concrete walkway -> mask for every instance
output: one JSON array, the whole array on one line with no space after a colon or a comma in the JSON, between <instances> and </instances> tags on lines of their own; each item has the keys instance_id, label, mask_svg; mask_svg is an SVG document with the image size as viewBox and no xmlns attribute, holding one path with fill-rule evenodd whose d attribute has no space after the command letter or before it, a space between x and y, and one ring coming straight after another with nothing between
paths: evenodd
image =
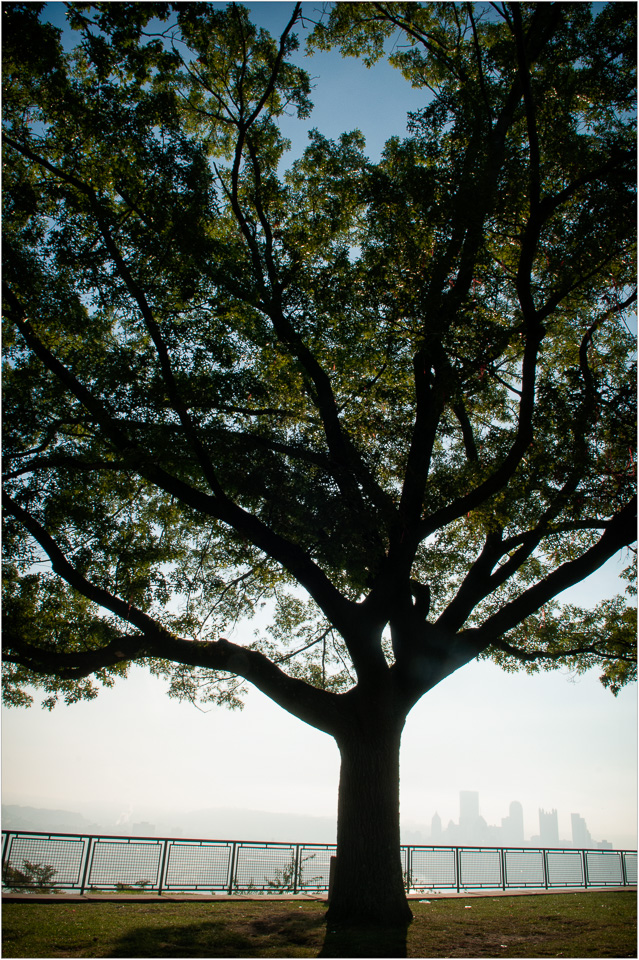
<instances>
[{"instance_id":1,"label":"concrete walkway","mask_svg":"<svg viewBox=\"0 0 639 960\"><path fill-rule=\"evenodd\" d=\"M262 895L250 894L244 895L172 893L154 894L130 894L113 892L101 894L94 893L76 894L38 894L2 893L2 903L64 903L93 902L124 903L203 902L208 903L241 901L272 902L327 902L327 894L266 894ZM500 897L531 896L578 893L628 892L637 894L637 886L607 886L605 887L578 887L541 889L537 888L521 889L484 889L457 893L456 891L439 891L435 893L409 894L408 899L414 901L431 901L443 899L465 899L481 897Z\"/></svg>"}]
</instances>

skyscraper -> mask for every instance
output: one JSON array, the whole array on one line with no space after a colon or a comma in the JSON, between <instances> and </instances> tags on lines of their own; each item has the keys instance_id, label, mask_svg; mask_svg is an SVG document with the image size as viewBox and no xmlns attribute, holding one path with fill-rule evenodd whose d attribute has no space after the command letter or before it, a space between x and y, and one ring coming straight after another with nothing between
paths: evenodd
<instances>
[{"instance_id":1,"label":"skyscraper","mask_svg":"<svg viewBox=\"0 0 639 960\"><path fill-rule=\"evenodd\" d=\"M431 840L433 843L437 843L441 841L442 837L442 822L440 817L436 811L433 817L431 823Z\"/></svg>"},{"instance_id":2,"label":"skyscraper","mask_svg":"<svg viewBox=\"0 0 639 960\"><path fill-rule=\"evenodd\" d=\"M588 848L594 846L591 836L587 828L585 820L579 814L571 813L572 839L573 846L580 848Z\"/></svg>"},{"instance_id":3,"label":"skyscraper","mask_svg":"<svg viewBox=\"0 0 639 960\"><path fill-rule=\"evenodd\" d=\"M509 816L502 818L501 825L501 841L503 845L514 846L521 846L524 842L524 833L523 810L521 803L517 801L510 802Z\"/></svg>"},{"instance_id":4,"label":"skyscraper","mask_svg":"<svg viewBox=\"0 0 639 960\"><path fill-rule=\"evenodd\" d=\"M472 791L460 791L460 815L458 832L459 842L469 844L480 845L488 842L488 828L486 822L479 814L479 793Z\"/></svg>"},{"instance_id":5,"label":"skyscraper","mask_svg":"<svg viewBox=\"0 0 639 960\"><path fill-rule=\"evenodd\" d=\"M556 808L549 812L539 809L540 839L542 847L559 846L558 820Z\"/></svg>"}]
</instances>

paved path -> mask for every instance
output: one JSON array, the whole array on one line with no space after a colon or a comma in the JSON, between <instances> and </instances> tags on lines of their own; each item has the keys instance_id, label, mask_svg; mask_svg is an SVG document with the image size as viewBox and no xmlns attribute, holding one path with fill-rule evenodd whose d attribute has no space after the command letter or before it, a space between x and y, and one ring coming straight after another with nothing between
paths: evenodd
<instances>
[{"instance_id":1,"label":"paved path","mask_svg":"<svg viewBox=\"0 0 639 960\"><path fill-rule=\"evenodd\" d=\"M123 903L204 902L208 903L242 901L271 902L275 901L294 902L326 902L327 894L311 894L219 895L182 893L146 894L114 893L100 894L93 893L77 894L36 894L2 893L2 902L42 903L104 902ZM549 895L565 893L618 892L637 893L637 886L606 887L533 889L514 889L510 890L488 889L461 892L451 891L442 891L434 893L409 894L407 899L415 901L430 901L442 899L464 899L482 897L501 897Z\"/></svg>"}]
</instances>

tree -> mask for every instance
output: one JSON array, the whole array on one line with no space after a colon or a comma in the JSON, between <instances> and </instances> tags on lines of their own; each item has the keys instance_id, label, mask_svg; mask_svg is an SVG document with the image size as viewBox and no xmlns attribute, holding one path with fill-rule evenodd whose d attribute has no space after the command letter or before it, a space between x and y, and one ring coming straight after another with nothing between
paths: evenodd
<instances>
[{"instance_id":1,"label":"tree","mask_svg":"<svg viewBox=\"0 0 639 960\"><path fill-rule=\"evenodd\" d=\"M410 708L435 685L477 657L490 657L506 669L598 668L612 693L635 677L634 616L621 595L583 611L557 598L635 540L633 339L634 271L634 6L612 2L595 16L590 4L339 3L314 30L310 43L373 61L385 55L424 96L424 108L411 116L408 137L389 140L380 163L368 162L358 130L331 141L313 129L305 154L282 173L286 147L277 122L287 110L308 117L310 78L292 62L302 10L297 3L279 40L256 28L238 4L69 4L66 13L77 43L67 51L38 4L5 4L4 75L5 699L12 705L30 704L29 684L47 691L45 705L93 696L139 662L169 679L171 695L236 705L246 680L295 716L334 737L341 751L337 867L329 922L404 925L410 920L399 856L399 746ZM227 641L228 626L265 605L273 616L270 632L245 646Z\"/></svg>"},{"instance_id":2,"label":"tree","mask_svg":"<svg viewBox=\"0 0 639 960\"><path fill-rule=\"evenodd\" d=\"M54 889L52 882L57 870L49 864L33 863L24 858L22 870L8 863L3 868L3 885L12 892L23 892L27 889L34 893L50 894Z\"/></svg>"}]
</instances>

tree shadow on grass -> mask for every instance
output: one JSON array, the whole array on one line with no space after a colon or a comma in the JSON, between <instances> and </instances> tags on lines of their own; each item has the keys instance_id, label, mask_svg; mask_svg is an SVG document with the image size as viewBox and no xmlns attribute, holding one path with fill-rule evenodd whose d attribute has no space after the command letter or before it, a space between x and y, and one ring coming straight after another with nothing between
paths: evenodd
<instances>
[{"instance_id":1,"label":"tree shadow on grass","mask_svg":"<svg viewBox=\"0 0 639 960\"><path fill-rule=\"evenodd\" d=\"M360 957L373 958L391 958L407 956L407 926L392 928L372 926L368 927L362 926L354 928L343 928L335 930L327 929L325 939L319 957L342 958Z\"/></svg>"},{"instance_id":2,"label":"tree shadow on grass","mask_svg":"<svg viewBox=\"0 0 639 960\"><path fill-rule=\"evenodd\" d=\"M253 958L266 955L282 957L291 956L317 956L322 942L324 918L321 914L310 914L302 912L285 916L282 912L234 921L214 919L206 922L165 925L146 925L133 928L111 945L112 951L101 955L111 957L152 957L156 958L239 957ZM308 953L299 953L307 947Z\"/></svg>"}]
</instances>

